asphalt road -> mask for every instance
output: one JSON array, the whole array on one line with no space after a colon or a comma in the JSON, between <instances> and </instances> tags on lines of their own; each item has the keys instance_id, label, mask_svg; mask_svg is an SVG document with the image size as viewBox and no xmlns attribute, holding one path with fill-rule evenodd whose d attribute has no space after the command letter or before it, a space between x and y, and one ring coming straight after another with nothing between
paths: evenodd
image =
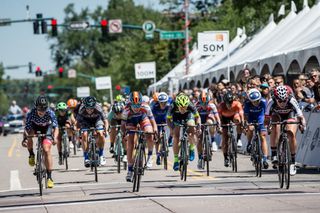
<instances>
[{"instance_id":1,"label":"asphalt road","mask_svg":"<svg viewBox=\"0 0 320 213\"><path fill-rule=\"evenodd\" d=\"M272 169L264 170L261 178L255 177L254 169L248 156L239 155L238 162L238 173L233 173L230 168L224 168L221 151L214 153L210 171L210 176L206 176L205 171L197 170L196 161L189 163L188 178L186 182L180 180L179 173L172 170L172 154L171 152L169 168L166 172L161 166L154 165L152 169L146 171L142 179L140 191L132 193L132 184L125 181L126 170L118 174L116 170L116 166L110 155L106 150L107 165L99 168L99 182L95 183L93 173L83 166L82 152L78 152L77 156L71 155L69 163L69 171L65 170L64 166L58 166L58 162L56 147L53 148L54 167L53 176L55 183L54 189L44 189L44 195L40 197L37 183L32 169L28 164L28 152L21 145L21 135L16 134L5 137L0 136L0 161L1 165L0 182L0 212L88 212L202 212L248 212L252 211L259 212L320 212L320 173L316 168L299 169L297 175L291 178L291 184L289 190L279 188L276 172Z\"/></svg>"}]
</instances>

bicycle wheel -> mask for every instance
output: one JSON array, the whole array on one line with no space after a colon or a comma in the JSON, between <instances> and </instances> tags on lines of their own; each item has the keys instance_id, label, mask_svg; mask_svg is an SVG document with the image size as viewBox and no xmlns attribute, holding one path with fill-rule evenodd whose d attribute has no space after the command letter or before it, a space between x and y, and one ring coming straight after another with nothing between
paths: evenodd
<instances>
[{"instance_id":1,"label":"bicycle wheel","mask_svg":"<svg viewBox=\"0 0 320 213\"><path fill-rule=\"evenodd\" d=\"M167 163L168 165L168 149L166 137L166 135L164 132L162 139L162 148L161 155L163 158L164 165L164 169L167 170L168 168Z\"/></svg>"},{"instance_id":2,"label":"bicycle wheel","mask_svg":"<svg viewBox=\"0 0 320 213\"><path fill-rule=\"evenodd\" d=\"M182 176L184 181L188 180L187 179L187 172L188 156L188 144L186 138L183 143L183 168L182 170L183 172Z\"/></svg>"},{"instance_id":3,"label":"bicycle wheel","mask_svg":"<svg viewBox=\"0 0 320 213\"><path fill-rule=\"evenodd\" d=\"M237 172L237 146L234 136L232 136L231 140L231 144L232 150L231 148L232 156L232 160L231 158L232 164L232 168L233 172Z\"/></svg>"},{"instance_id":4,"label":"bicycle wheel","mask_svg":"<svg viewBox=\"0 0 320 213\"><path fill-rule=\"evenodd\" d=\"M116 154L117 168L117 172L120 173L121 165L121 141L119 141L119 137L117 137L116 144Z\"/></svg>"},{"instance_id":5,"label":"bicycle wheel","mask_svg":"<svg viewBox=\"0 0 320 213\"><path fill-rule=\"evenodd\" d=\"M134 164L133 167L134 174L133 177L133 192L139 191L138 190L138 182L140 181L139 176L139 170L140 162L142 161L139 159L143 157L140 155L141 151L140 153L141 148L141 144L138 144L138 147L136 151Z\"/></svg>"},{"instance_id":6,"label":"bicycle wheel","mask_svg":"<svg viewBox=\"0 0 320 213\"><path fill-rule=\"evenodd\" d=\"M255 136L257 137L257 143L256 147L257 151L257 176L260 177L262 176L262 158L261 143L260 138L259 136Z\"/></svg>"},{"instance_id":7,"label":"bicycle wheel","mask_svg":"<svg viewBox=\"0 0 320 213\"><path fill-rule=\"evenodd\" d=\"M206 130L204 139L205 141L205 148L206 160L205 158L207 171L207 176L209 176L210 171L209 166L211 157L210 146L208 139L208 130L207 132Z\"/></svg>"},{"instance_id":8,"label":"bicycle wheel","mask_svg":"<svg viewBox=\"0 0 320 213\"><path fill-rule=\"evenodd\" d=\"M91 166L93 163L93 166L92 166L94 169L95 177L95 181L98 182L98 171L97 173L98 156L96 150L96 142L97 141L93 140L91 142L92 150L91 148L92 155L92 159Z\"/></svg>"},{"instance_id":9,"label":"bicycle wheel","mask_svg":"<svg viewBox=\"0 0 320 213\"><path fill-rule=\"evenodd\" d=\"M64 134L63 141L63 157L65 162L66 170L68 170L68 142L66 137Z\"/></svg>"},{"instance_id":10,"label":"bicycle wheel","mask_svg":"<svg viewBox=\"0 0 320 213\"><path fill-rule=\"evenodd\" d=\"M282 188L283 188L284 182L284 158L283 147L283 143L282 136L280 136L278 147L277 153L278 159L278 173L279 187Z\"/></svg>"},{"instance_id":11,"label":"bicycle wheel","mask_svg":"<svg viewBox=\"0 0 320 213\"><path fill-rule=\"evenodd\" d=\"M41 196L42 196L43 188L43 172L42 161L42 157L43 157L41 153L42 151L42 150L38 148L37 157L37 169L36 167L37 173L37 178L39 187L40 195Z\"/></svg>"},{"instance_id":12,"label":"bicycle wheel","mask_svg":"<svg viewBox=\"0 0 320 213\"><path fill-rule=\"evenodd\" d=\"M291 159L290 148L288 143L288 139L285 139L283 145L284 159L285 157L284 168L284 177L286 189L289 189L290 185L290 169Z\"/></svg>"},{"instance_id":13,"label":"bicycle wheel","mask_svg":"<svg viewBox=\"0 0 320 213\"><path fill-rule=\"evenodd\" d=\"M72 137L73 149L74 155L76 155L76 152L77 148L76 145L77 147L75 136Z\"/></svg>"}]
</instances>

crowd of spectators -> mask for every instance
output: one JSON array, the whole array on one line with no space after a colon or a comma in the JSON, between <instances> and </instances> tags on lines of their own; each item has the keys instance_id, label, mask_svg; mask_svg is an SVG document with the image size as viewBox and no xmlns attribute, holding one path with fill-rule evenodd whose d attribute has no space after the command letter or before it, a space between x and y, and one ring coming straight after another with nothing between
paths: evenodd
<instances>
[{"instance_id":1,"label":"crowd of spectators","mask_svg":"<svg viewBox=\"0 0 320 213\"><path fill-rule=\"evenodd\" d=\"M243 77L237 82L229 82L228 80L224 79L217 83L212 83L208 89L212 96L213 100L215 104L219 104L222 100L224 94L229 90L235 95L236 99L243 103L246 97L246 92L252 88L256 88L260 90L263 97L268 100L272 97L272 91L276 86L281 85L288 84L286 78L282 75L273 76L269 74L266 74L262 76L256 75L252 75L249 69L245 69L243 72ZM301 74L292 80L292 86L290 83L289 85L292 89L292 95L294 95L298 102L301 109L305 111L309 111L313 109L320 109L320 70L315 68L310 71L310 72L305 74ZM200 94L201 89L196 87L191 90L185 90L184 92L190 95L191 100L197 100Z\"/></svg>"}]
</instances>

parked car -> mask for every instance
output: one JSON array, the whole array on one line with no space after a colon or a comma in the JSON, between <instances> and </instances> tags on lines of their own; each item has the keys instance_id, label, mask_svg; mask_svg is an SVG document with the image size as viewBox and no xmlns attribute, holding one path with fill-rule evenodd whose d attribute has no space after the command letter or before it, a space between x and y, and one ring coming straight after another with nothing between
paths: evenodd
<instances>
[{"instance_id":1,"label":"parked car","mask_svg":"<svg viewBox=\"0 0 320 213\"><path fill-rule=\"evenodd\" d=\"M4 128L5 121L3 116L0 116L0 135L2 135Z\"/></svg>"},{"instance_id":2,"label":"parked car","mask_svg":"<svg viewBox=\"0 0 320 213\"><path fill-rule=\"evenodd\" d=\"M18 114L12 115L14 114L9 114L8 116L7 114L5 121L3 131L4 136L5 136L9 133L23 133L24 129L24 118L22 114Z\"/></svg>"}]
</instances>

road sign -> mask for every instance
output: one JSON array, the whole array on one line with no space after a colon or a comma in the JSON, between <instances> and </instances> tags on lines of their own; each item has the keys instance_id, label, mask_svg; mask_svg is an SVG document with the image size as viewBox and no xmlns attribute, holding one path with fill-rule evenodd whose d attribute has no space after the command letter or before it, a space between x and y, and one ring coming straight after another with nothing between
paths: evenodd
<instances>
[{"instance_id":1,"label":"road sign","mask_svg":"<svg viewBox=\"0 0 320 213\"><path fill-rule=\"evenodd\" d=\"M160 39L163 40L180 39L185 39L185 31L160 31Z\"/></svg>"},{"instance_id":2,"label":"road sign","mask_svg":"<svg viewBox=\"0 0 320 213\"><path fill-rule=\"evenodd\" d=\"M204 32L198 33L198 49L201 55L218 55L222 53L226 53L228 51L229 41L229 31L206 31L208 32Z\"/></svg>"},{"instance_id":3,"label":"road sign","mask_svg":"<svg viewBox=\"0 0 320 213\"><path fill-rule=\"evenodd\" d=\"M145 21L142 26L143 31L146 33L153 33L156 28L155 23L153 21L147 20L149 21Z\"/></svg>"},{"instance_id":4,"label":"road sign","mask_svg":"<svg viewBox=\"0 0 320 213\"><path fill-rule=\"evenodd\" d=\"M90 88L88 87L77 87L77 97L78 97L82 98L80 97L85 97L90 96Z\"/></svg>"},{"instance_id":5,"label":"road sign","mask_svg":"<svg viewBox=\"0 0 320 213\"><path fill-rule=\"evenodd\" d=\"M3 19L0 19L0 26L6 26L11 25L11 19L7 18Z\"/></svg>"},{"instance_id":6,"label":"road sign","mask_svg":"<svg viewBox=\"0 0 320 213\"><path fill-rule=\"evenodd\" d=\"M68 78L76 78L76 70L72 69L69 69L68 72Z\"/></svg>"},{"instance_id":7,"label":"road sign","mask_svg":"<svg viewBox=\"0 0 320 213\"><path fill-rule=\"evenodd\" d=\"M154 62L145 62L141 63L135 64L135 75L136 79L144 79L155 78L156 76L156 63Z\"/></svg>"},{"instance_id":8,"label":"road sign","mask_svg":"<svg viewBox=\"0 0 320 213\"><path fill-rule=\"evenodd\" d=\"M69 29L72 30L82 30L86 29L90 26L89 22L83 21L76 21L78 22L73 22L69 24Z\"/></svg>"},{"instance_id":9,"label":"road sign","mask_svg":"<svg viewBox=\"0 0 320 213\"><path fill-rule=\"evenodd\" d=\"M112 88L111 81L111 77L109 76L105 76L103 77L99 77L95 78L96 88L98 90L106 89L110 89Z\"/></svg>"},{"instance_id":10,"label":"road sign","mask_svg":"<svg viewBox=\"0 0 320 213\"><path fill-rule=\"evenodd\" d=\"M109 33L122 33L123 28L122 27L122 20L120 19L116 19L112 20L109 20Z\"/></svg>"},{"instance_id":11,"label":"road sign","mask_svg":"<svg viewBox=\"0 0 320 213\"><path fill-rule=\"evenodd\" d=\"M152 33L147 33L146 32L145 37L147 40L152 39L154 38L154 34Z\"/></svg>"}]
</instances>

